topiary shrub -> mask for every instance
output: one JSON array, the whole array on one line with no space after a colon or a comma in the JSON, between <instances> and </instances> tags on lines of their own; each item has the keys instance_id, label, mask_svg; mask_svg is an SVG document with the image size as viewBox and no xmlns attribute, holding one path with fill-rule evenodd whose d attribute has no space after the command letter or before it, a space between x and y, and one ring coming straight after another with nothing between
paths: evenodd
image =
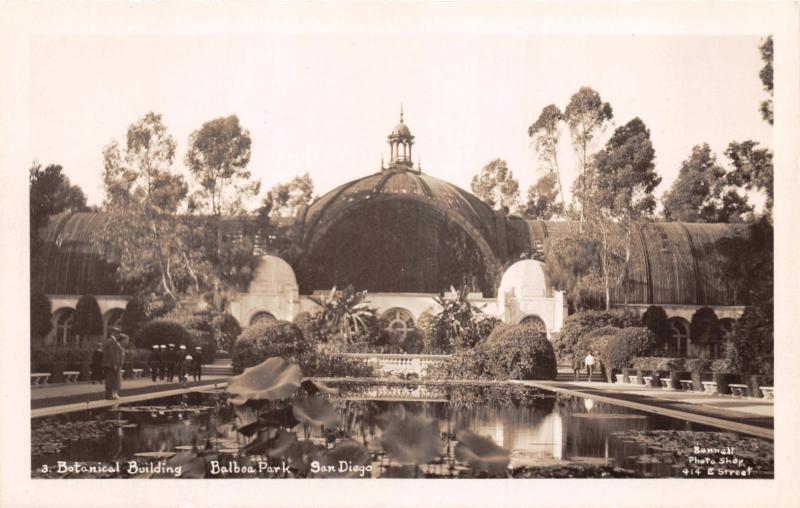
<instances>
[{"instance_id":1,"label":"topiary shrub","mask_svg":"<svg viewBox=\"0 0 800 508\"><path fill-rule=\"evenodd\" d=\"M300 363L301 358L308 349L308 345L301 330L294 324L288 321L271 320L267 321L258 321L244 330L233 344L232 359L234 373L241 373L244 369L258 364L271 357L281 357L290 362Z\"/></svg>"},{"instance_id":2,"label":"topiary shrub","mask_svg":"<svg viewBox=\"0 0 800 508\"><path fill-rule=\"evenodd\" d=\"M557 375L557 365L553 346L547 338L545 333L538 331L533 326L515 325L508 327L491 341L487 340L479 344L478 348L484 357L486 372L495 379L555 379Z\"/></svg>"},{"instance_id":3,"label":"topiary shrub","mask_svg":"<svg viewBox=\"0 0 800 508\"><path fill-rule=\"evenodd\" d=\"M74 332L80 341L94 337L99 337L103 335L104 327L101 310L95 297L91 295L82 295L79 299L76 305L73 323L73 328Z\"/></svg>"},{"instance_id":4,"label":"topiary shrub","mask_svg":"<svg viewBox=\"0 0 800 508\"><path fill-rule=\"evenodd\" d=\"M671 336L671 332L667 315L665 310L660 306L654 305L650 305L646 310L641 319L641 325L647 328L653 332L655 336L656 342L654 349L657 351L665 351L668 347Z\"/></svg>"},{"instance_id":5,"label":"topiary shrub","mask_svg":"<svg viewBox=\"0 0 800 508\"><path fill-rule=\"evenodd\" d=\"M144 324L133 338L133 341L136 347L149 350L153 345L172 344L176 346L185 345L190 352L194 347L193 336L181 325L173 321L165 320L155 320L148 323Z\"/></svg>"},{"instance_id":6,"label":"topiary shrub","mask_svg":"<svg viewBox=\"0 0 800 508\"><path fill-rule=\"evenodd\" d=\"M186 309L174 309L165 318L166 320L173 321L181 325L191 334L193 343L195 347L199 346L202 350L202 359L204 363L210 363L214 361L218 347L218 330L213 324L213 315L207 311L191 312ZM188 352L191 354L193 350Z\"/></svg>"},{"instance_id":7,"label":"topiary shrub","mask_svg":"<svg viewBox=\"0 0 800 508\"><path fill-rule=\"evenodd\" d=\"M601 357L608 367L618 369L629 367L634 357L647 355L651 350L655 343L655 337L652 331L643 327L632 327L623 329L609 339L604 351L601 352Z\"/></svg>"},{"instance_id":8,"label":"topiary shrub","mask_svg":"<svg viewBox=\"0 0 800 508\"><path fill-rule=\"evenodd\" d=\"M554 338L553 345L559 362L568 363L576 352L575 350L583 336L597 329L609 326L623 328L627 326L637 326L639 321L634 315L629 313L609 312L589 310L583 310L567 317L559 335Z\"/></svg>"},{"instance_id":9,"label":"topiary shrub","mask_svg":"<svg viewBox=\"0 0 800 508\"><path fill-rule=\"evenodd\" d=\"M237 320L230 313L222 313L217 315L213 318L212 323L217 332L217 343L219 348L225 351L230 351L234 342L238 338L242 331L242 329Z\"/></svg>"},{"instance_id":10,"label":"topiary shrub","mask_svg":"<svg viewBox=\"0 0 800 508\"><path fill-rule=\"evenodd\" d=\"M31 307L30 311L31 327L31 336L38 339L42 339L49 333L52 328L52 307L49 298L44 294L40 292L32 292L30 298Z\"/></svg>"},{"instance_id":11,"label":"topiary shrub","mask_svg":"<svg viewBox=\"0 0 800 508\"><path fill-rule=\"evenodd\" d=\"M141 327L147 320L144 304L138 296L135 296L127 302L121 318L121 328L124 333L132 337L136 335Z\"/></svg>"},{"instance_id":12,"label":"topiary shrub","mask_svg":"<svg viewBox=\"0 0 800 508\"><path fill-rule=\"evenodd\" d=\"M691 340L695 343L705 344L712 343L716 343L720 341L722 337L722 330L720 326L718 317L712 308L708 307L702 307L693 314L690 324L690 334Z\"/></svg>"}]
</instances>

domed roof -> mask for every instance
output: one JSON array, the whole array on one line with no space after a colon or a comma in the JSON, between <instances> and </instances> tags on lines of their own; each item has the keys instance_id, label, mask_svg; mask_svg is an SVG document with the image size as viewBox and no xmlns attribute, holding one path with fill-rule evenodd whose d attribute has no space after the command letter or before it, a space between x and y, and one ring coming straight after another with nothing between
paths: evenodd
<instances>
[{"instance_id":1,"label":"domed roof","mask_svg":"<svg viewBox=\"0 0 800 508\"><path fill-rule=\"evenodd\" d=\"M496 258L498 253L497 244L496 214L489 206L472 194L452 184L425 174L412 171L385 170L347 183L329 192L318 199L307 209L303 217L303 242L307 247L326 231L331 224L344 216L347 211L357 208L359 204L381 200L401 200L414 201L438 210L463 228L485 248L491 251Z\"/></svg>"},{"instance_id":2,"label":"domed roof","mask_svg":"<svg viewBox=\"0 0 800 508\"><path fill-rule=\"evenodd\" d=\"M396 125L392 131L390 137L400 137L409 138L413 137L408 126L401 121L401 122Z\"/></svg>"}]
</instances>

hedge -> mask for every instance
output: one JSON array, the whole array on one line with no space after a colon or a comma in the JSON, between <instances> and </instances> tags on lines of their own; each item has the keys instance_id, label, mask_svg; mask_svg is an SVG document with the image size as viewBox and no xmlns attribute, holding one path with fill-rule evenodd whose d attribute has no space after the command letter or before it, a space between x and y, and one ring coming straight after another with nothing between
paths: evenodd
<instances>
[{"instance_id":1,"label":"hedge","mask_svg":"<svg viewBox=\"0 0 800 508\"><path fill-rule=\"evenodd\" d=\"M40 292L32 292L30 298L31 310L30 308L31 335L38 338L44 338L50 331L52 327L52 309L50 300L46 295Z\"/></svg>"},{"instance_id":2,"label":"hedge","mask_svg":"<svg viewBox=\"0 0 800 508\"><path fill-rule=\"evenodd\" d=\"M643 327L632 327L623 329L611 336L605 348L601 353L602 361L606 364L607 368L613 369L617 369L629 366L634 357L645 355L650 352L655 343L655 337L652 331Z\"/></svg>"},{"instance_id":3,"label":"hedge","mask_svg":"<svg viewBox=\"0 0 800 508\"><path fill-rule=\"evenodd\" d=\"M567 317L559 335L554 338L553 344L557 358L561 362L568 362L576 352L575 350L583 336L597 329L608 326L623 328L629 326L638 326L640 322L639 318L631 314L625 313L587 310L578 312Z\"/></svg>"},{"instance_id":4,"label":"hedge","mask_svg":"<svg viewBox=\"0 0 800 508\"><path fill-rule=\"evenodd\" d=\"M308 344L305 340L302 332L299 327L288 321L271 320L267 321L258 321L244 330L234 343L232 353L233 371L238 374L246 368L256 365L271 357L281 357L291 362L300 363L301 358L308 348Z\"/></svg>"},{"instance_id":5,"label":"hedge","mask_svg":"<svg viewBox=\"0 0 800 508\"><path fill-rule=\"evenodd\" d=\"M537 330L533 325L516 325L508 327L492 341L487 340L479 345L485 354L485 363L487 371L496 379L555 379L557 375L557 364L554 350L545 333Z\"/></svg>"},{"instance_id":6,"label":"hedge","mask_svg":"<svg viewBox=\"0 0 800 508\"><path fill-rule=\"evenodd\" d=\"M93 336L102 336L104 329L102 314L99 305L95 297L91 295L84 295L79 298L74 312L73 329L75 334L80 337Z\"/></svg>"}]
</instances>

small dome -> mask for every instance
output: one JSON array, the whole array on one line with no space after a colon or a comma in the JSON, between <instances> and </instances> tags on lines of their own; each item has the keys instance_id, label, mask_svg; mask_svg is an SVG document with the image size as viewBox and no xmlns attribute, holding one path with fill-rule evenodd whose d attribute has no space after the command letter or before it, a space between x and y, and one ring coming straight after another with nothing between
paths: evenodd
<instances>
[{"instance_id":1,"label":"small dome","mask_svg":"<svg viewBox=\"0 0 800 508\"><path fill-rule=\"evenodd\" d=\"M407 125L402 122L396 125L391 133L391 137L403 137L408 138L412 137L410 130Z\"/></svg>"}]
</instances>

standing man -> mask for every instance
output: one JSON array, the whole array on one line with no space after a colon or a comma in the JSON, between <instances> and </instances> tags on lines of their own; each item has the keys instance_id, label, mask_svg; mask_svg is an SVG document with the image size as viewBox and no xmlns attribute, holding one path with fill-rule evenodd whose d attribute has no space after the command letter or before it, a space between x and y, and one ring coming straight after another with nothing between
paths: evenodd
<instances>
[{"instance_id":1,"label":"standing man","mask_svg":"<svg viewBox=\"0 0 800 508\"><path fill-rule=\"evenodd\" d=\"M121 371L124 360L124 350L117 337L123 338L120 328L112 327L110 330L110 334L103 347L103 355L102 364L105 374L105 399L114 400L119 398L119 392L121 388Z\"/></svg>"},{"instance_id":2,"label":"standing man","mask_svg":"<svg viewBox=\"0 0 800 508\"><path fill-rule=\"evenodd\" d=\"M588 378L591 383L592 380L593 369L595 362L595 360L590 351L584 359L584 363L586 367Z\"/></svg>"},{"instance_id":3,"label":"standing man","mask_svg":"<svg viewBox=\"0 0 800 508\"><path fill-rule=\"evenodd\" d=\"M200 381L202 373L202 348L199 346L197 346L193 355L192 354L193 373L193 377L194 381Z\"/></svg>"},{"instance_id":4,"label":"standing man","mask_svg":"<svg viewBox=\"0 0 800 508\"><path fill-rule=\"evenodd\" d=\"M169 382L173 382L175 374L175 370L177 361L177 353L175 349L175 345L170 343L168 347L166 359L167 366L167 370L166 377Z\"/></svg>"},{"instance_id":5,"label":"standing man","mask_svg":"<svg viewBox=\"0 0 800 508\"><path fill-rule=\"evenodd\" d=\"M161 360L159 368L159 378L162 382L166 379L167 363L168 359L167 346L164 344L160 344L160 356Z\"/></svg>"},{"instance_id":6,"label":"standing man","mask_svg":"<svg viewBox=\"0 0 800 508\"><path fill-rule=\"evenodd\" d=\"M158 374L160 369L161 361L161 355L159 345L153 345L148 361L148 367L150 368L151 378L153 382L157 382Z\"/></svg>"},{"instance_id":7,"label":"standing man","mask_svg":"<svg viewBox=\"0 0 800 508\"><path fill-rule=\"evenodd\" d=\"M573 357L572 364L572 368L575 381L580 381L580 373L582 369L583 371L584 365L584 359L580 358L579 353L578 355L577 351Z\"/></svg>"},{"instance_id":8,"label":"standing man","mask_svg":"<svg viewBox=\"0 0 800 508\"><path fill-rule=\"evenodd\" d=\"M103 351L104 347L102 342L98 342L95 350L92 355L91 372L91 380L93 385L97 382L103 382L104 378L103 363Z\"/></svg>"}]
</instances>

